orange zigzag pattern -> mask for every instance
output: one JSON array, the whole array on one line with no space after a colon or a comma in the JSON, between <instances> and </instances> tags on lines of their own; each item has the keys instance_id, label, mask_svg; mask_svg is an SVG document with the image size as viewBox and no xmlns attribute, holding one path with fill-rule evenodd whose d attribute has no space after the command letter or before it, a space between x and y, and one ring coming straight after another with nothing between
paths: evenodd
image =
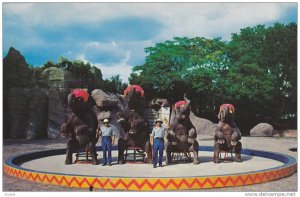
<instances>
[{"instance_id":1,"label":"orange zigzag pattern","mask_svg":"<svg viewBox=\"0 0 300 197\"><path fill-rule=\"evenodd\" d=\"M191 189L214 188L221 187L238 186L256 184L279 179L293 174L296 170L296 164L291 166L275 170L258 172L250 174L205 177L189 178L119 178L91 177L75 176L51 174L32 172L13 168L7 165L4 166L4 170L7 174L18 178L40 183L51 184L62 186L87 188L91 186L95 188L125 190L168 190Z\"/></svg>"}]
</instances>

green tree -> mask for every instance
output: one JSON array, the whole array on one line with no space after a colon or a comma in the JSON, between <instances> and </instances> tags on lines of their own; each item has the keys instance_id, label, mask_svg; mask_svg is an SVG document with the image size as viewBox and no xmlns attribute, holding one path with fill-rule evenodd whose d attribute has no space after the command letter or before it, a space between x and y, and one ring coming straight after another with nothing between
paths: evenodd
<instances>
[{"instance_id":1,"label":"green tree","mask_svg":"<svg viewBox=\"0 0 300 197\"><path fill-rule=\"evenodd\" d=\"M237 109L237 121L244 134L248 134L251 127L260 122L269 122L277 128L286 120L287 126L292 127L296 125L297 87L297 25L293 24L286 25L277 23L267 28L263 25L241 29L239 33L233 33L230 42L225 42L218 38L214 39L178 37L145 49L147 54L144 65L135 66L129 80L130 84L139 84L143 86L147 98L162 97L169 99L172 103L182 98L183 93L187 93L191 99L193 111L204 117L215 120L219 105L223 103L233 103Z\"/></svg>"},{"instance_id":2,"label":"green tree","mask_svg":"<svg viewBox=\"0 0 300 197\"><path fill-rule=\"evenodd\" d=\"M112 76L109 81L108 83L110 84L110 91L116 93L123 94L124 91L127 86L127 84L122 82L122 78L121 80L120 75L114 75L116 76Z\"/></svg>"},{"instance_id":3,"label":"green tree","mask_svg":"<svg viewBox=\"0 0 300 197\"><path fill-rule=\"evenodd\" d=\"M274 118L278 124L275 126L285 125L286 120L289 125L293 124L296 129L297 101L297 25L293 23L285 25L277 23L272 27L268 28L266 34L266 38L264 47L262 53L262 63L275 77L274 83L275 89L272 95L274 102L270 106L270 111L277 116Z\"/></svg>"},{"instance_id":4,"label":"green tree","mask_svg":"<svg viewBox=\"0 0 300 197\"><path fill-rule=\"evenodd\" d=\"M226 97L236 103L241 115L237 116L243 124L244 129L247 131L257 123L266 121L277 127L282 116L296 111L296 101L292 99L296 98L296 50L297 27L293 24L288 25L276 24L272 27L266 28L265 26L259 25L255 27L242 29L239 34L233 34L231 40L228 44L228 54L231 60L232 66L226 79Z\"/></svg>"},{"instance_id":5,"label":"green tree","mask_svg":"<svg viewBox=\"0 0 300 197\"><path fill-rule=\"evenodd\" d=\"M149 99L156 97L162 97L167 98L173 102L181 100L184 93L188 93L190 98L193 100L193 105L197 112L203 112L208 111L212 114L211 109L215 110L215 103L219 87L218 83L220 78L226 74L229 65L227 56L224 50L226 46L224 42L219 38L213 39L199 38L201 37L191 38L182 37L184 38L175 37L172 41L167 41L163 43L158 43L153 47L149 47L145 49L147 56L144 64L139 66L134 67L133 72L130 77L129 82L132 84L141 84L148 94Z\"/></svg>"}]
</instances>

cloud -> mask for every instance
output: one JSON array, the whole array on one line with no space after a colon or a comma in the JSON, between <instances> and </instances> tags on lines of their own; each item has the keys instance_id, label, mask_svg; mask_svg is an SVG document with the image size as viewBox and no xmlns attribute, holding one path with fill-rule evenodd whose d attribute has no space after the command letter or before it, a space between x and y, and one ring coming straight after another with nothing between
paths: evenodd
<instances>
[{"instance_id":1,"label":"cloud","mask_svg":"<svg viewBox=\"0 0 300 197\"><path fill-rule=\"evenodd\" d=\"M175 4L167 7L164 16L160 16L163 21L162 23L166 25L165 31L160 34L157 40L166 39L170 39L175 36L180 36L195 37L195 36L211 38L216 37L221 37L227 40L230 40L231 33L239 31L242 28L249 26L254 26L258 24L264 24L277 21L288 9L290 7L296 6L296 4L285 5L277 3L203 3L197 4L190 3L181 5ZM172 10L177 10L176 12L172 12ZM180 9L177 7L180 6Z\"/></svg>"},{"instance_id":2,"label":"cloud","mask_svg":"<svg viewBox=\"0 0 300 197\"><path fill-rule=\"evenodd\" d=\"M129 59L130 61L131 52L127 50L126 55L120 62L109 65L104 65L100 63L93 64L101 70L103 74L103 78L106 79L110 78L112 76L119 74L123 82L128 83L128 76L131 74L132 70L132 66L128 64Z\"/></svg>"},{"instance_id":3,"label":"cloud","mask_svg":"<svg viewBox=\"0 0 300 197\"><path fill-rule=\"evenodd\" d=\"M132 66L143 64L145 56L144 48L152 46L158 42L163 42L179 36L195 37L195 36L208 38L221 37L225 40L230 40L231 33L239 32L241 28L262 24L269 25L275 22L297 22L297 3L3 3L3 50L6 54L9 47L13 46L21 51L29 63L39 66L49 60L57 61L61 55L72 60L79 59L85 60L102 67L103 74L108 76L119 74L125 80L129 76Z\"/></svg>"}]
</instances>

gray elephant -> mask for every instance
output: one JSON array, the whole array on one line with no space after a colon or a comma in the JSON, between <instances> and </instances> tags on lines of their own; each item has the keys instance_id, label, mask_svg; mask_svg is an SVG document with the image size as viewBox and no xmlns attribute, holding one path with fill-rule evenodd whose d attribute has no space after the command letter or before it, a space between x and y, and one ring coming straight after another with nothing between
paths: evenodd
<instances>
[{"instance_id":1,"label":"gray elephant","mask_svg":"<svg viewBox=\"0 0 300 197\"><path fill-rule=\"evenodd\" d=\"M91 109L95 102L92 97L84 90L77 89L68 95L68 99L67 102L73 113L67 122L61 126L61 132L63 136L71 136L67 143L67 147L65 164L67 165L72 164L72 156L73 152L77 152L79 148L82 148L87 146L92 158L92 164L95 165L97 164L97 159L96 150L95 146L98 140L98 136L96 135L96 131L98 127L98 121L95 112Z\"/></svg>"},{"instance_id":2,"label":"gray elephant","mask_svg":"<svg viewBox=\"0 0 300 197\"><path fill-rule=\"evenodd\" d=\"M189 119L191 103L189 99L184 96L184 101L180 101L175 104L172 111L170 119L170 128L166 135L165 147L166 155L166 164L172 163L172 152L177 152L184 153L187 157L189 152L193 152L194 159L193 161L194 165L199 163L198 155L199 145L196 139L197 135L195 128L191 122L190 117ZM192 159L188 157L189 161Z\"/></svg>"},{"instance_id":3,"label":"gray elephant","mask_svg":"<svg viewBox=\"0 0 300 197\"><path fill-rule=\"evenodd\" d=\"M140 86L136 85L130 85L124 92L125 96L126 108L121 112L117 113L117 119L119 124L123 131L124 135L119 138L118 143L118 163L122 164L125 162L124 157L124 151L129 147L141 147L142 151L147 153L147 162L152 162L152 155L150 141L150 136L149 138L150 133L148 125L142 116L143 106L143 101L144 91Z\"/></svg>"},{"instance_id":4,"label":"gray elephant","mask_svg":"<svg viewBox=\"0 0 300 197\"><path fill-rule=\"evenodd\" d=\"M220 152L223 151L231 153L234 152L235 154L235 161L238 162L242 162L241 155L242 144L240 141L241 137L241 133L234 120L235 118L235 109L233 105L231 104L223 104L220 108L218 116L219 120L219 122L215 133L214 140L214 155L213 159L215 163L219 163L220 161Z\"/></svg>"},{"instance_id":5,"label":"gray elephant","mask_svg":"<svg viewBox=\"0 0 300 197\"><path fill-rule=\"evenodd\" d=\"M144 91L141 86L137 85L129 85L124 91L125 108L127 108L133 110L134 110L141 115L143 114L144 104Z\"/></svg>"},{"instance_id":6,"label":"gray elephant","mask_svg":"<svg viewBox=\"0 0 300 197\"><path fill-rule=\"evenodd\" d=\"M147 161L144 161L149 163L152 161L152 157L151 146L149 136L150 133L144 120L138 113L129 109L126 109L122 112L117 113L117 116L118 122L123 130L123 131L125 135L118 140L118 163L124 164L125 163L124 156L124 151L129 147L139 147L143 150L142 151L147 153Z\"/></svg>"}]
</instances>

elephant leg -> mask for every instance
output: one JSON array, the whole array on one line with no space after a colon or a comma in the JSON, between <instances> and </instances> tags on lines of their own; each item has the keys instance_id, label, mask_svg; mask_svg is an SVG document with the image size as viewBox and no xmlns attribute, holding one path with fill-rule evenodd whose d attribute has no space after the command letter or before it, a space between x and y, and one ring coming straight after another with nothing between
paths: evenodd
<instances>
[{"instance_id":1,"label":"elephant leg","mask_svg":"<svg viewBox=\"0 0 300 197\"><path fill-rule=\"evenodd\" d=\"M72 164L72 155L74 150L78 150L78 147L75 139L72 139L68 141L67 144L66 156L65 165L69 165Z\"/></svg>"},{"instance_id":2,"label":"elephant leg","mask_svg":"<svg viewBox=\"0 0 300 197\"><path fill-rule=\"evenodd\" d=\"M145 147L145 151L147 155L147 159L146 162L148 163L152 163L152 147L149 140L148 142L147 140Z\"/></svg>"},{"instance_id":3,"label":"elephant leg","mask_svg":"<svg viewBox=\"0 0 300 197\"><path fill-rule=\"evenodd\" d=\"M118 141L118 163L124 164L125 163L124 158L124 152L126 148L126 141L122 138L121 137Z\"/></svg>"},{"instance_id":4,"label":"elephant leg","mask_svg":"<svg viewBox=\"0 0 300 197\"><path fill-rule=\"evenodd\" d=\"M242 162L241 156L242 144L239 140L235 146L234 145L235 160L237 162Z\"/></svg>"},{"instance_id":5,"label":"elephant leg","mask_svg":"<svg viewBox=\"0 0 300 197\"><path fill-rule=\"evenodd\" d=\"M193 152L194 157L193 162L195 164L199 164L198 152L199 150L199 145L197 141L196 141L190 146L189 151L189 152Z\"/></svg>"},{"instance_id":6,"label":"elephant leg","mask_svg":"<svg viewBox=\"0 0 300 197\"><path fill-rule=\"evenodd\" d=\"M89 151L91 155L92 159L92 163L93 165L97 165L98 163L97 159L96 148L94 143L90 142L89 145Z\"/></svg>"},{"instance_id":7,"label":"elephant leg","mask_svg":"<svg viewBox=\"0 0 300 197\"><path fill-rule=\"evenodd\" d=\"M218 141L214 141L214 154L213 159L214 163L220 163L219 152L220 154L220 143L219 145Z\"/></svg>"},{"instance_id":8,"label":"elephant leg","mask_svg":"<svg viewBox=\"0 0 300 197\"><path fill-rule=\"evenodd\" d=\"M166 163L167 165L172 163L172 159L171 154L172 150L172 146L171 142L167 141L165 143L166 159Z\"/></svg>"},{"instance_id":9,"label":"elephant leg","mask_svg":"<svg viewBox=\"0 0 300 197\"><path fill-rule=\"evenodd\" d=\"M216 130L215 137L215 141L216 141L220 144L224 144L225 142L225 138L223 132L222 132L218 130L217 132Z\"/></svg>"},{"instance_id":10,"label":"elephant leg","mask_svg":"<svg viewBox=\"0 0 300 197\"><path fill-rule=\"evenodd\" d=\"M232 136L231 137L231 144L232 146L236 146L239 141L241 138L241 132L240 134L239 129L237 132L233 132Z\"/></svg>"}]
</instances>

